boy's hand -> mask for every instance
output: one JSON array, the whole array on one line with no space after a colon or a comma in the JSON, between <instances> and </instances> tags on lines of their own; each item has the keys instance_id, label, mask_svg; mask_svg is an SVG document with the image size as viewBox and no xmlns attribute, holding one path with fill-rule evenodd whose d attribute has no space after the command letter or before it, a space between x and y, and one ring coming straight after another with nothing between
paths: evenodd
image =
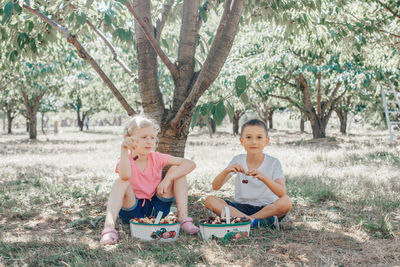
<instances>
[{"instance_id":1,"label":"boy's hand","mask_svg":"<svg viewBox=\"0 0 400 267\"><path fill-rule=\"evenodd\" d=\"M245 173L245 171L242 165L235 163L237 164L234 164L230 166L225 169L225 172L228 174L232 172L238 172Z\"/></svg>"},{"instance_id":2,"label":"boy's hand","mask_svg":"<svg viewBox=\"0 0 400 267\"><path fill-rule=\"evenodd\" d=\"M253 176L255 178L259 179L260 181L264 181L268 178L265 175L256 169L255 170L251 170L246 173L244 173L248 176Z\"/></svg>"},{"instance_id":3,"label":"boy's hand","mask_svg":"<svg viewBox=\"0 0 400 267\"><path fill-rule=\"evenodd\" d=\"M161 196L167 192L167 190L171 183L170 179L164 178L160 183L157 188L157 192L159 196Z\"/></svg>"},{"instance_id":4,"label":"boy's hand","mask_svg":"<svg viewBox=\"0 0 400 267\"><path fill-rule=\"evenodd\" d=\"M136 146L136 141L134 137L125 137L122 144L121 143L121 148L125 149L134 150L135 150Z\"/></svg>"}]
</instances>

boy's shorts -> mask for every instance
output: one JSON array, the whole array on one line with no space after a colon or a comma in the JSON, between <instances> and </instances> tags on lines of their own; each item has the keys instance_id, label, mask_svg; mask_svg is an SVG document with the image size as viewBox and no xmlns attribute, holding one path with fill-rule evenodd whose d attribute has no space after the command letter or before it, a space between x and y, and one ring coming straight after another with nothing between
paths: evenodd
<instances>
[{"instance_id":1,"label":"boy's shorts","mask_svg":"<svg viewBox=\"0 0 400 267\"><path fill-rule=\"evenodd\" d=\"M256 206L248 204L245 204L237 202L233 202L226 199L223 199L228 205L233 207L245 214L249 216L255 213L256 213L268 205L260 206ZM279 218L278 219L280 222L285 216L285 215ZM271 216L270 218L272 218ZM266 219L268 219L267 217Z\"/></svg>"},{"instance_id":2,"label":"boy's shorts","mask_svg":"<svg viewBox=\"0 0 400 267\"><path fill-rule=\"evenodd\" d=\"M163 218L169 214L172 203L173 203L174 197L170 198L164 198L157 195L157 193L150 199L152 200L146 199L136 199L136 203L130 208L124 208L123 206L119 212L119 216L123 223L129 223L129 220L135 218L141 218L151 216L157 216L159 211L163 212ZM144 204L143 206L143 202L145 202Z\"/></svg>"}]
</instances>

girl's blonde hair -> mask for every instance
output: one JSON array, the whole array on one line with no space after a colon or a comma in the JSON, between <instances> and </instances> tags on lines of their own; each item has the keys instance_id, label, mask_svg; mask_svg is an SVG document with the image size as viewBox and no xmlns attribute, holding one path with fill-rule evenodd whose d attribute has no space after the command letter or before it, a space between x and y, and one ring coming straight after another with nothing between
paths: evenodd
<instances>
[{"instance_id":1,"label":"girl's blonde hair","mask_svg":"<svg viewBox=\"0 0 400 267\"><path fill-rule=\"evenodd\" d=\"M149 118L142 114L138 115L136 115L132 117L131 118L128 122L124 128L124 137L133 136L136 129L140 128L151 127L156 131L156 134L158 134L160 130L160 128L156 121L153 119Z\"/></svg>"}]
</instances>

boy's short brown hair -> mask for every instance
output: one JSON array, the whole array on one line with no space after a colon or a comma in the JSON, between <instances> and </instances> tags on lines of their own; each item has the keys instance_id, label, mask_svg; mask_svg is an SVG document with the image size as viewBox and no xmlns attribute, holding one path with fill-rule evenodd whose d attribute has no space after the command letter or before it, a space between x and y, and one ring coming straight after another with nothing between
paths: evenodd
<instances>
[{"instance_id":1,"label":"boy's short brown hair","mask_svg":"<svg viewBox=\"0 0 400 267\"><path fill-rule=\"evenodd\" d=\"M258 126L262 127L265 131L266 132L266 136L268 136L268 132L266 124L262 121L258 119L254 119L250 120L246 122L242 125L240 135L242 135L244 129L248 126Z\"/></svg>"}]
</instances>

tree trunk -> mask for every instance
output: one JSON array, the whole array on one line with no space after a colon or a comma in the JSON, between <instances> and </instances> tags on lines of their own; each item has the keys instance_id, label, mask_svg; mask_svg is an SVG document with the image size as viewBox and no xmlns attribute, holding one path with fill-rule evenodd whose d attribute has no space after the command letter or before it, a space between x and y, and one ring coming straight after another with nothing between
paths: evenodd
<instances>
[{"instance_id":1,"label":"tree trunk","mask_svg":"<svg viewBox=\"0 0 400 267\"><path fill-rule=\"evenodd\" d=\"M26 123L26 132L30 133L29 132L30 126L29 125L29 121L27 118Z\"/></svg>"},{"instance_id":2,"label":"tree trunk","mask_svg":"<svg viewBox=\"0 0 400 267\"><path fill-rule=\"evenodd\" d=\"M236 110L234 114L232 119L233 127L233 133L234 135L238 135L239 133L239 123L240 119L245 113L244 111L240 110Z\"/></svg>"},{"instance_id":3,"label":"tree trunk","mask_svg":"<svg viewBox=\"0 0 400 267\"><path fill-rule=\"evenodd\" d=\"M6 129L6 113L2 116L3 124L3 133Z\"/></svg>"},{"instance_id":4,"label":"tree trunk","mask_svg":"<svg viewBox=\"0 0 400 267\"><path fill-rule=\"evenodd\" d=\"M32 139L37 139L37 120L36 118L37 112L32 112L32 114L28 117L29 129L29 138Z\"/></svg>"},{"instance_id":5,"label":"tree trunk","mask_svg":"<svg viewBox=\"0 0 400 267\"><path fill-rule=\"evenodd\" d=\"M273 117L274 109L269 109L268 117L269 129L273 129Z\"/></svg>"},{"instance_id":6,"label":"tree trunk","mask_svg":"<svg viewBox=\"0 0 400 267\"><path fill-rule=\"evenodd\" d=\"M303 133L304 133L305 129L305 121L302 117L300 120L300 132Z\"/></svg>"},{"instance_id":7,"label":"tree trunk","mask_svg":"<svg viewBox=\"0 0 400 267\"><path fill-rule=\"evenodd\" d=\"M214 119L210 118L210 120L209 120L212 132L212 134L215 134L216 132L216 123Z\"/></svg>"},{"instance_id":8,"label":"tree trunk","mask_svg":"<svg viewBox=\"0 0 400 267\"><path fill-rule=\"evenodd\" d=\"M326 125L322 122L316 118L312 118L311 120L310 118L311 128L312 126L313 139L321 138L325 138L326 136Z\"/></svg>"},{"instance_id":9,"label":"tree trunk","mask_svg":"<svg viewBox=\"0 0 400 267\"><path fill-rule=\"evenodd\" d=\"M233 127L233 134L235 135L239 135L239 121L240 117L237 117L236 114L235 114L232 119Z\"/></svg>"},{"instance_id":10,"label":"tree trunk","mask_svg":"<svg viewBox=\"0 0 400 267\"><path fill-rule=\"evenodd\" d=\"M346 134L347 126L348 114L348 110L344 109L344 111L338 108L334 110L338 116L340 123L340 131L342 134Z\"/></svg>"},{"instance_id":11,"label":"tree trunk","mask_svg":"<svg viewBox=\"0 0 400 267\"><path fill-rule=\"evenodd\" d=\"M77 120L78 126L81 132L82 130L83 132L84 123L87 113L85 112L82 113L82 119L80 113L80 109L77 109Z\"/></svg>"},{"instance_id":12,"label":"tree trunk","mask_svg":"<svg viewBox=\"0 0 400 267\"><path fill-rule=\"evenodd\" d=\"M45 113L41 112L41 130L43 134L46 134L44 130L44 119Z\"/></svg>"},{"instance_id":13,"label":"tree trunk","mask_svg":"<svg viewBox=\"0 0 400 267\"><path fill-rule=\"evenodd\" d=\"M185 147L187 139L187 134L184 134L179 137L175 137L177 136L172 132L167 133L169 134L165 133L166 134L160 133L159 138L159 142L158 144L157 151L161 151L165 153L179 157L184 157ZM163 130L166 127L162 127Z\"/></svg>"},{"instance_id":14,"label":"tree trunk","mask_svg":"<svg viewBox=\"0 0 400 267\"><path fill-rule=\"evenodd\" d=\"M8 109L7 112L8 129L8 134L11 134L12 132L12 121L14 118L12 115L12 110Z\"/></svg>"}]
</instances>

